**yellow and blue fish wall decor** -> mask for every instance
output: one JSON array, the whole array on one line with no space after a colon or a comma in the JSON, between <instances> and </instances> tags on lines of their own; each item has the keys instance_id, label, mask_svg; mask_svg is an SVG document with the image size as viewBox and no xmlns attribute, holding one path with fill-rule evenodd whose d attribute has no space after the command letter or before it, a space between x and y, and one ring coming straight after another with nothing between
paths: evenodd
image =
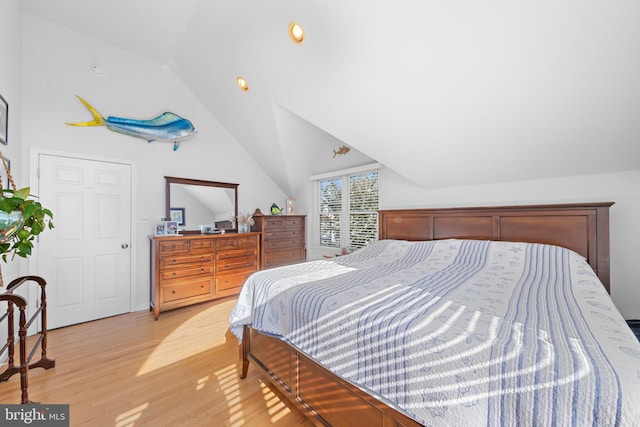
<instances>
[{"instance_id":1,"label":"yellow and blue fish wall decor","mask_svg":"<svg viewBox=\"0 0 640 427\"><path fill-rule=\"evenodd\" d=\"M190 121L170 112L166 112L152 119L146 120L140 120L116 117L110 116L105 119L100 113L81 97L77 96L78 98L92 114L94 120L88 122L70 123L65 124L72 126L103 126L112 131L139 138L145 139L149 142L156 141L170 141L174 142L173 151L178 149L180 142L194 135L196 132L195 128Z\"/></svg>"}]
</instances>

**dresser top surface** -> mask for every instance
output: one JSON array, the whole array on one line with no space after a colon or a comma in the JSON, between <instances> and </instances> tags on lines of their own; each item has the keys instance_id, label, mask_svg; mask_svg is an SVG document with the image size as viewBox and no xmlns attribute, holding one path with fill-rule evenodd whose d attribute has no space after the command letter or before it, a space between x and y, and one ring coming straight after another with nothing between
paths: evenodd
<instances>
[{"instance_id":1,"label":"dresser top surface","mask_svg":"<svg viewBox=\"0 0 640 427\"><path fill-rule=\"evenodd\" d=\"M289 215L256 215L253 217L254 219L261 218L270 218L268 219L275 218L296 218L294 217L303 218L307 216L305 215L300 215L293 214Z\"/></svg>"},{"instance_id":2,"label":"dresser top surface","mask_svg":"<svg viewBox=\"0 0 640 427\"><path fill-rule=\"evenodd\" d=\"M215 239L222 238L239 237L255 235L259 235L261 232L249 232L245 233L231 233L209 234L186 234L163 236L154 236L150 235L149 238L152 240L162 241L169 240L202 239Z\"/></svg>"}]
</instances>

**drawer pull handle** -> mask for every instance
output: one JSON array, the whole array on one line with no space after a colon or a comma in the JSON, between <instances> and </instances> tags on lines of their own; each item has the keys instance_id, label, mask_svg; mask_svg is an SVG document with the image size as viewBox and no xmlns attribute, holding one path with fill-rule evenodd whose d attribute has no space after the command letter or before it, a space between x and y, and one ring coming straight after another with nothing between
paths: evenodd
<instances>
[{"instance_id":1,"label":"drawer pull handle","mask_svg":"<svg viewBox=\"0 0 640 427\"><path fill-rule=\"evenodd\" d=\"M204 274L205 272L205 270L203 269L201 269L201 273Z\"/></svg>"},{"instance_id":2,"label":"drawer pull handle","mask_svg":"<svg viewBox=\"0 0 640 427\"><path fill-rule=\"evenodd\" d=\"M229 269L229 265L225 265L225 269Z\"/></svg>"},{"instance_id":3,"label":"drawer pull handle","mask_svg":"<svg viewBox=\"0 0 640 427\"><path fill-rule=\"evenodd\" d=\"M175 260L174 258L172 261L172 264L176 264L177 262L176 258Z\"/></svg>"},{"instance_id":4,"label":"drawer pull handle","mask_svg":"<svg viewBox=\"0 0 640 427\"><path fill-rule=\"evenodd\" d=\"M201 257L201 262L204 262L204 257Z\"/></svg>"},{"instance_id":5,"label":"drawer pull handle","mask_svg":"<svg viewBox=\"0 0 640 427\"><path fill-rule=\"evenodd\" d=\"M172 292L172 295L175 295L176 293L176 292L174 289Z\"/></svg>"},{"instance_id":6,"label":"drawer pull handle","mask_svg":"<svg viewBox=\"0 0 640 427\"><path fill-rule=\"evenodd\" d=\"M204 285L200 285L202 286L199 288L204 289Z\"/></svg>"},{"instance_id":7,"label":"drawer pull handle","mask_svg":"<svg viewBox=\"0 0 640 427\"><path fill-rule=\"evenodd\" d=\"M229 256L227 253L225 256L225 259L228 259L229 257Z\"/></svg>"},{"instance_id":8,"label":"drawer pull handle","mask_svg":"<svg viewBox=\"0 0 640 427\"><path fill-rule=\"evenodd\" d=\"M176 249L176 245L174 245L176 244L172 245L172 249Z\"/></svg>"},{"instance_id":9,"label":"drawer pull handle","mask_svg":"<svg viewBox=\"0 0 640 427\"><path fill-rule=\"evenodd\" d=\"M175 278L176 277L176 273L174 272L172 276Z\"/></svg>"},{"instance_id":10,"label":"drawer pull handle","mask_svg":"<svg viewBox=\"0 0 640 427\"><path fill-rule=\"evenodd\" d=\"M251 252L247 252L246 255L247 256L251 255Z\"/></svg>"}]
</instances>

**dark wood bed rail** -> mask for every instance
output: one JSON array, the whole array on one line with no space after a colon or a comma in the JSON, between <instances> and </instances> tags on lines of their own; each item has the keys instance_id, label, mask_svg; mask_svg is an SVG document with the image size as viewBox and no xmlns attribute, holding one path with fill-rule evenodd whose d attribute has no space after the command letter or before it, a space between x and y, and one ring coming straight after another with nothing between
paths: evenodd
<instances>
[{"instance_id":1,"label":"dark wood bed rail","mask_svg":"<svg viewBox=\"0 0 640 427\"><path fill-rule=\"evenodd\" d=\"M265 378L310 419L316 426L420 427L421 425L400 412L364 392L359 388L329 371L316 362L283 341L261 334L245 325L243 332L242 356L243 360L241 379L246 377L250 358L255 364L266 372Z\"/></svg>"}]
</instances>

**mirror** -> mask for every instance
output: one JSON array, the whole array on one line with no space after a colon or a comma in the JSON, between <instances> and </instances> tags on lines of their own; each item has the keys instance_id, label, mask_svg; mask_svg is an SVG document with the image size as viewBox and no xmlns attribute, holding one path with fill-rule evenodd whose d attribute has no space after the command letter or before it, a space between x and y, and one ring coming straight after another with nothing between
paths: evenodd
<instances>
[{"instance_id":1,"label":"mirror","mask_svg":"<svg viewBox=\"0 0 640 427\"><path fill-rule=\"evenodd\" d=\"M234 218L238 216L237 199L238 184L184 178L170 177L165 176L166 186L165 193L166 209L165 218L179 220L179 226L183 232L201 232L201 225L212 225L217 229L235 230L234 225L229 219L232 214Z\"/></svg>"}]
</instances>

